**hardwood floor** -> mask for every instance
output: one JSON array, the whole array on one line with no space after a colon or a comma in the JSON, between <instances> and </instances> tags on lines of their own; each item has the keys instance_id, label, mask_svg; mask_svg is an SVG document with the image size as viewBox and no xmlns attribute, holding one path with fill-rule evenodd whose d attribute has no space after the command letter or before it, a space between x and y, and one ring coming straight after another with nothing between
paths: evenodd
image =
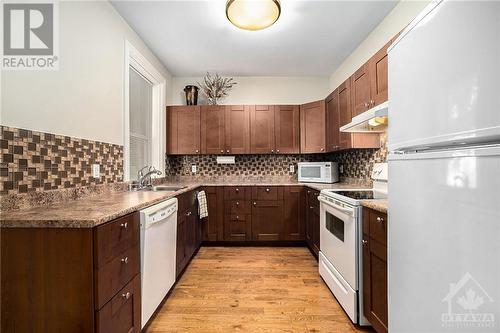
<instances>
[{"instance_id":1,"label":"hardwood floor","mask_svg":"<svg viewBox=\"0 0 500 333\"><path fill-rule=\"evenodd\" d=\"M352 324L318 274L317 262L307 248L259 247L202 247L148 328L147 332L317 332L373 332L369 329L361 329Z\"/></svg>"}]
</instances>

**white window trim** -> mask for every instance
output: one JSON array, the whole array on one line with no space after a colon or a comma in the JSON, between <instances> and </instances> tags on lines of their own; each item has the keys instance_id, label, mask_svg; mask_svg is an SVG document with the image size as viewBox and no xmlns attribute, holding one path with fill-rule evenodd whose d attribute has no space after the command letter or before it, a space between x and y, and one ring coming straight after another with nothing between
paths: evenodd
<instances>
[{"instance_id":1,"label":"white window trim","mask_svg":"<svg viewBox=\"0 0 500 333\"><path fill-rule=\"evenodd\" d=\"M130 87L129 83L130 67L142 75L152 83L152 89L151 144L151 164L163 173L165 169L165 113L166 103L165 98L166 84L166 80L162 74L156 70L154 66L126 39L125 44L124 79L124 174L124 180L129 182L130 154L130 135L129 92Z\"/></svg>"}]
</instances>

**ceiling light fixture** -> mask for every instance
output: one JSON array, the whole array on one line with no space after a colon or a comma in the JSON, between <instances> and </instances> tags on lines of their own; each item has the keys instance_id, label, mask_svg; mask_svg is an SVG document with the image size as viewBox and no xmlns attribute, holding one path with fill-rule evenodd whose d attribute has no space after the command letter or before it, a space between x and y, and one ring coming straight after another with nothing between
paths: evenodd
<instances>
[{"instance_id":1,"label":"ceiling light fixture","mask_svg":"<svg viewBox=\"0 0 500 333\"><path fill-rule=\"evenodd\" d=\"M264 29L274 24L280 16L281 12L281 8L279 0L228 0L226 4L226 15L228 19L232 24L241 29L254 31Z\"/></svg>"}]
</instances>

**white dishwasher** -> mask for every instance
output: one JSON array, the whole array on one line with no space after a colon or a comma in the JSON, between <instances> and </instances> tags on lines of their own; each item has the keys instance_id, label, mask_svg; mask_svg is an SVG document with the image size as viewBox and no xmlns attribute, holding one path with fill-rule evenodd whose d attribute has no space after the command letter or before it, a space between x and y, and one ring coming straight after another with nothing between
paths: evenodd
<instances>
[{"instance_id":1,"label":"white dishwasher","mask_svg":"<svg viewBox=\"0 0 500 333\"><path fill-rule=\"evenodd\" d=\"M175 282L176 274L176 246L177 218L178 202L176 198L172 198L140 211L141 235L141 303L142 311L141 328L143 328L146 324Z\"/></svg>"}]
</instances>

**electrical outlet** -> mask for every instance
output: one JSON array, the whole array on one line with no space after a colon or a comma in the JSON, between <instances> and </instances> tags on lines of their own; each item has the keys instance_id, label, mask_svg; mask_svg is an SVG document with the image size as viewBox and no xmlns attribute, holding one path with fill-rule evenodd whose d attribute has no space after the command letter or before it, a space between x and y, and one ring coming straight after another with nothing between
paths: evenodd
<instances>
[{"instance_id":1,"label":"electrical outlet","mask_svg":"<svg viewBox=\"0 0 500 333\"><path fill-rule=\"evenodd\" d=\"M343 174L344 170L343 172L343 167L342 163L339 167L339 170L340 174Z\"/></svg>"},{"instance_id":2,"label":"electrical outlet","mask_svg":"<svg viewBox=\"0 0 500 333\"><path fill-rule=\"evenodd\" d=\"M291 174L295 173L295 168L294 164L291 164L289 167L289 171Z\"/></svg>"},{"instance_id":3,"label":"electrical outlet","mask_svg":"<svg viewBox=\"0 0 500 333\"><path fill-rule=\"evenodd\" d=\"M98 179L96 178L100 178L100 165L98 164L93 164L92 167L92 177Z\"/></svg>"},{"instance_id":4,"label":"electrical outlet","mask_svg":"<svg viewBox=\"0 0 500 333\"><path fill-rule=\"evenodd\" d=\"M191 167L191 172L194 174L196 174L197 170L197 168L196 164L193 164Z\"/></svg>"}]
</instances>

